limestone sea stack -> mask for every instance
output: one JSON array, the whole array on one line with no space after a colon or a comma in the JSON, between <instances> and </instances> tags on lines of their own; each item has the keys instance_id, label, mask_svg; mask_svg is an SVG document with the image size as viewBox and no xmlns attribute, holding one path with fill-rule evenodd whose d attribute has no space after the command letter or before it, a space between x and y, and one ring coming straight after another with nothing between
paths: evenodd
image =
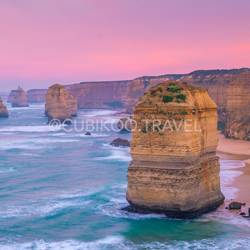
<instances>
[{"instance_id":1,"label":"limestone sea stack","mask_svg":"<svg viewBox=\"0 0 250 250\"><path fill-rule=\"evenodd\" d=\"M8 111L6 107L6 106L3 105L3 102L0 96L0 117L8 118L7 117L9 116Z\"/></svg>"},{"instance_id":2,"label":"limestone sea stack","mask_svg":"<svg viewBox=\"0 0 250 250\"><path fill-rule=\"evenodd\" d=\"M18 87L18 88L16 92L15 91L15 96L12 102L12 107L28 107L29 105L27 101L27 98L25 93L23 89L19 86Z\"/></svg>"},{"instance_id":3,"label":"limestone sea stack","mask_svg":"<svg viewBox=\"0 0 250 250\"><path fill-rule=\"evenodd\" d=\"M49 89L45 97L46 101L45 108L45 113L48 117L49 122L52 120L59 120L60 122L71 123L72 118L71 113L77 114L76 113L76 112L72 106L71 106L73 102L68 102L71 104L69 105L68 106L67 98L69 98L69 96L65 88L59 84L53 84ZM77 106L76 102L74 106Z\"/></svg>"},{"instance_id":4,"label":"limestone sea stack","mask_svg":"<svg viewBox=\"0 0 250 250\"><path fill-rule=\"evenodd\" d=\"M75 98L68 92L67 91L64 87L59 84L55 84L51 86L47 92L45 97L46 101L45 108L45 115L48 116L48 113L51 106L55 104L55 96L59 96L60 95L64 101L68 109L71 116L77 116L77 102Z\"/></svg>"},{"instance_id":5,"label":"limestone sea stack","mask_svg":"<svg viewBox=\"0 0 250 250\"><path fill-rule=\"evenodd\" d=\"M174 81L166 81L150 89L139 101L135 108L136 110L133 119L132 132L131 151L132 160L128 170L128 176L127 199L130 204L129 211L163 213L170 217L183 218L194 217L217 208L224 201L224 197L220 189L220 179L219 174L220 170L219 159L216 155L216 150L218 142L217 133L217 118L216 105L209 96L207 91L196 87ZM135 128L137 122L137 130ZM158 127L153 126L158 124Z\"/></svg>"},{"instance_id":6,"label":"limestone sea stack","mask_svg":"<svg viewBox=\"0 0 250 250\"><path fill-rule=\"evenodd\" d=\"M227 90L227 105L226 120L225 135L227 138L247 140L250 140L250 71L245 71L237 76L233 82L229 83Z\"/></svg>"},{"instance_id":7,"label":"limestone sea stack","mask_svg":"<svg viewBox=\"0 0 250 250\"><path fill-rule=\"evenodd\" d=\"M9 94L7 99L7 103L12 103L13 99L14 101L15 95L15 94L17 90L11 90Z\"/></svg>"}]
</instances>

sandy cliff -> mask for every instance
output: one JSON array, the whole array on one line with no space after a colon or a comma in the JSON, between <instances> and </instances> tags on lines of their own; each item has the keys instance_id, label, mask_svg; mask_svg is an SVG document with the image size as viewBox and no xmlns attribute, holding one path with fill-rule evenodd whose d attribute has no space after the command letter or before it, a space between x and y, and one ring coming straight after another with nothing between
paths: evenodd
<instances>
[{"instance_id":1,"label":"sandy cliff","mask_svg":"<svg viewBox=\"0 0 250 250\"><path fill-rule=\"evenodd\" d=\"M45 102L45 96L48 90L49 89L31 89L32 90L28 90L26 93L27 98L28 102Z\"/></svg>"},{"instance_id":2,"label":"sandy cliff","mask_svg":"<svg viewBox=\"0 0 250 250\"><path fill-rule=\"evenodd\" d=\"M27 98L25 93L23 89L22 89L19 85L18 88L15 92L15 96L12 102L12 107L28 107L29 105L27 101Z\"/></svg>"},{"instance_id":3,"label":"sandy cliff","mask_svg":"<svg viewBox=\"0 0 250 250\"><path fill-rule=\"evenodd\" d=\"M47 115L49 119L49 122L54 119L58 120L62 122L66 120L70 120L70 122L72 118L71 113L76 114L77 110L76 111L77 106L76 101L74 102L75 99L66 91L66 89L59 84L53 84L49 89L45 97L46 101L45 108L45 115Z\"/></svg>"},{"instance_id":4,"label":"sandy cliff","mask_svg":"<svg viewBox=\"0 0 250 250\"><path fill-rule=\"evenodd\" d=\"M0 117L4 117L5 118L9 116L8 111L6 107L6 106L3 105L3 102L0 96Z\"/></svg>"},{"instance_id":5,"label":"sandy cliff","mask_svg":"<svg viewBox=\"0 0 250 250\"><path fill-rule=\"evenodd\" d=\"M224 197L220 189L220 179L219 175L220 167L216 153L216 148L218 143L217 134L217 118L216 105L209 96L207 91L199 88L175 82L167 81L149 90L140 100L136 106L136 111L133 119L137 122L138 126L136 130L132 132L131 151L132 160L128 170L128 178L127 199L130 204L130 209L136 211L164 213L171 217L191 217L215 209L224 201ZM152 119L158 119L158 128L154 128ZM145 119L150 119L147 131Z\"/></svg>"},{"instance_id":6,"label":"sandy cliff","mask_svg":"<svg viewBox=\"0 0 250 250\"><path fill-rule=\"evenodd\" d=\"M227 106L226 121L225 136L228 138L237 139L250 140L250 71L247 71L240 74L228 85L227 92Z\"/></svg>"},{"instance_id":7,"label":"sandy cliff","mask_svg":"<svg viewBox=\"0 0 250 250\"><path fill-rule=\"evenodd\" d=\"M70 85L66 86L67 91L73 95L77 99L78 108L93 108L102 109L125 108L126 91L130 81L115 81L113 82L88 82Z\"/></svg>"}]
</instances>

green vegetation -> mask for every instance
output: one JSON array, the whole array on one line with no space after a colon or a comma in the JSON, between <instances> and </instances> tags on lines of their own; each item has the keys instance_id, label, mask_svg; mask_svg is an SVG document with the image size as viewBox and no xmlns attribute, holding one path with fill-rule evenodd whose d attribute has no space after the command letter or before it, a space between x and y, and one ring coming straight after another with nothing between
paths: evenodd
<instances>
[{"instance_id":1,"label":"green vegetation","mask_svg":"<svg viewBox=\"0 0 250 250\"><path fill-rule=\"evenodd\" d=\"M187 85L187 82L184 82L182 83Z\"/></svg>"},{"instance_id":2,"label":"green vegetation","mask_svg":"<svg viewBox=\"0 0 250 250\"><path fill-rule=\"evenodd\" d=\"M181 103L180 100L177 100L176 103Z\"/></svg>"},{"instance_id":3,"label":"green vegetation","mask_svg":"<svg viewBox=\"0 0 250 250\"><path fill-rule=\"evenodd\" d=\"M176 83L171 82L171 84L170 82L167 88L167 91L172 92L174 93L179 92L184 89L182 87L178 87L180 86Z\"/></svg>"},{"instance_id":4,"label":"green vegetation","mask_svg":"<svg viewBox=\"0 0 250 250\"><path fill-rule=\"evenodd\" d=\"M185 102L187 97L185 97L187 96L183 94L179 94L175 97L178 99L180 99Z\"/></svg>"},{"instance_id":5,"label":"green vegetation","mask_svg":"<svg viewBox=\"0 0 250 250\"><path fill-rule=\"evenodd\" d=\"M159 87L158 90L159 91L162 93L163 90L162 87Z\"/></svg>"},{"instance_id":6,"label":"green vegetation","mask_svg":"<svg viewBox=\"0 0 250 250\"><path fill-rule=\"evenodd\" d=\"M164 103L171 102L173 101L173 97L168 95L164 95L162 100Z\"/></svg>"},{"instance_id":7,"label":"green vegetation","mask_svg":"<svg viewBox=\"0 0 250 250\"><path fill-rule=\"evenodd\" d=\"M141 130L143 133L147 133L146 127L145 127Z\"/></svg>"},{"instance_id":8,"label":"green vegetation","mask_svg":"<svg viewBox=\"0 0 250 250\"><path fill-rule=\"evenodd\" d=\"M113 101L115 102L105 102L102 104L107 105L114 108L124 108L124 106L121 102L117 101Z\"/></svg>"}]
</instances>

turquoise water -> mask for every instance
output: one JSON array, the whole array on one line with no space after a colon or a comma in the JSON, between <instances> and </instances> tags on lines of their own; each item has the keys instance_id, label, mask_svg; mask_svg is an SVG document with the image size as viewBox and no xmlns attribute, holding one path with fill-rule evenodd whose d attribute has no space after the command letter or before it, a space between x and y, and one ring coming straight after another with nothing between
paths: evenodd
<instances>
[{"instance_id":1,"label":"turquoise water","mask_svg":"<svg viewBox=\"0 0 250 250\"><path fill-rule=\"evenodd\" d=\"M28 108L9 108L10 118L0 120L0 213L0 249L127 249L249 249L250 243L250 222L234 214L227 213L222 209L194 220L173 220L160 215L144 215L129 213L121 209L128 205L126 198L127 171L131 158L128 148L115 148L108 145L112 140L118 137L130 140L132 134L107 131L98 131L92 132L92 136L85 136L86 130L79 132L66 132L62 129L57 132L50 131L47 120L43 115L44 109L44 104L33 104ZM237 190L230 185L235 177L242 173L231 169L243 164L238 161L222 161L222 190L228 200L236 196ZM78 125L83 118L99 119L104 117L109 123L118 118L113 116L114 111L102 110L80 110L79 115L76 119Z\"/></svg>"}]
</instances>

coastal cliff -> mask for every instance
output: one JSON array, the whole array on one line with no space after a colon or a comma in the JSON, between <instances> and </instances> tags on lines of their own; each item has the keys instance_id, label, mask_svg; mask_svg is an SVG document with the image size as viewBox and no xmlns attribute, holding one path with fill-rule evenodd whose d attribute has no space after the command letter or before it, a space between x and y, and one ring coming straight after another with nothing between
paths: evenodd
<instances>
[{"instance_id":1,"label":"coastal cliff","mask_svg":"<svg viewBox=\"0 0 250 250\"><path fill-rule=\"evenodd\" d=\"M32 90L28 90L26 93L27 98L28 102L45 102L46 100L45 101L45 96L48 90L49 89L30 89Z\"/></svg>"},{"instance_id":2,"label":"coastal cliff","mask_svg":"<svg viewBox=\"0 0 250 250\"><path fill-rule=\"evenodd\" d=\"M29 105L27 101L27 98L25 93L23 89L22 89L19 85L18 88L15 92L15 96L12 102L12 107L28 107Z\"/></svg>"},{"instance_id":3,"label":"coastal cliff","mask_svg":"<svg viewBox=\"0 0 250 250\"><path fill-rule=\"evenodd\" d=\"M166 81L150 89L139 101L135 108L136 109L133 119L137 124L137 130L134 122L133 127L131 149L132 160L128 170L128 176L127 199L130 204L129 210L140 212L150 212L163 213L170 217L176 217L183 218L196 216L215 209L224 201L224 197L220 189L220 179L219 174L220 170L219 159L216 155L216 150L218 142L217 135L217 118L216 105L210 97L207 91L196 87L173 81Z\"/></svg>"},{"instance_id":4,"label":"coastal cliff","mask_svg":"<svg viewBox=\"0 0 250 250\"><path fill-rule=\"evenodd\" d=\"M8 111L6 107L6 106L3 105L3 102L0 96L0 117L7 118L9 116Z\"/></svg>"},{"instance_id":5,"label":"coastal cliff","mask_svg":"<svg viewBox=\"0 0 250 250\"><path fill-rule=\"evenodd\" d=\"M250 140L250 71L247 71L240 74L228 85L227 92L227 107L226 120L225 135L227 138L247 140Z\"/></svg>"},{"instance_id":6,"label":"coastal cliff","mask_svg":"<svg viewBox=\"0 0 250 250\"><path fill-rule=\"evenodd\" d=\"M68 121L69 124L72 118L71 113L75 115L77 114L77 105L75 99L68 93L67 92L65 88L59 84L55 84L51 86L46 94L45 98L46 100L45 109L45 113L48 117L49 122L52 120L58 120L61 122Z\"/></svg>"},{"instance_id":7,"label":"coastal cliff","mask_svg":"<svg viewBox=\"0 0 250 250\"><path fill-rule=\"evenodd\" d=\"M95 109L118 109L125 108L126 98L126 92L130 81L116 81L112 82L86 82L65 86L68 92L72 94L76 98L77 102L78 108Z\"/></svg>"},{"instance_id":8,"label":"coastal cliff","mask_svg":"<svg viewBox=\"0 0 250 250\"><path fill-rule=\"evenodd\" d=\"M162 82L169 80L176 80L182 77L184 75L164 75L160 76L146 76L137 78L132 81L131 82L128 87L126 95L126 113L133 114L134 110L135 110L135 106L140 98L142 97L144 93L148 91L148 89Z\"/></svg>"}]
</instances>

